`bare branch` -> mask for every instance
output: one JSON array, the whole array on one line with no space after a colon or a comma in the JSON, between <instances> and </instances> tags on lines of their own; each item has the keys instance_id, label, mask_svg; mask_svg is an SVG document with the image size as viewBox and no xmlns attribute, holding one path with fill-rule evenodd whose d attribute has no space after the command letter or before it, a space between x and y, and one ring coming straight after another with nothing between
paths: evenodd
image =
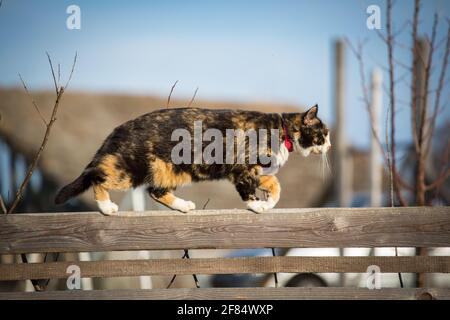
<instances>
[{"instance_id":1,"label":"bare branch","mask_svg":"<svg viewBox=\"0 0 450 320\"><path fill-rule=\"evenodd\" d=\"M30 93L25 82L20 74L20 73L18 74L24 88L34 107L41 119L47 127L47 122L44 117L40 111L40 110L37 104Z\"/></svg>"},{"instance_id":2,"label":"bare branch","mask_svg":"<svg viewBox=\"0 0 450 320\"><path fill-rule=\"evenodd\" d=\"M75 52L75 54L71 70L69 77L64 87L66 89L67 89L72 78L73 73L74 71L77 60L77 52Z\"/></svg>"},{"instance_id":3,"label":"bare branch","mask_svg":"<svg viewBox=\"0 0 450 320\"><path fill-rule=\"evenodd\" d=\"M210 199L209 197L203 206L203 210L205 210L210 201Z\"/></svg>"},{"instance_id":4,"label":"bare branch","mask_svg":"<svg viewBox=\"0 0 450 320\"><path fill-rule=\"evenodd\" d=\"M441 163L441 168L440 173L433 183L430 184L425 187L425 190L430 191L428 190L439 189L440 187L446 180L450 175L450 169L447 168L450 155L450 140L448 140L446 148L442 156Z\"/></svg>"},{"instance_id":5,"label":"bare branch","mask_svg":"<svg viewBox=\"0 0 450 320\"><path fill-rule=\"evenodd\" d=\"M390 168L389 145L389 139L390 138L386 137L386 143L388 151L387 155L382 144L379 136L375 129L375 125L371 108L371 104L369 98L368 88L366 84L365 69L363 55L363 51L364 43L359 41L356 49L349 40L348 38L344 38L349 47L356 57L358 61L360 78L360 83L363 94L363 101L370 120L370 127L374 138L378 146L381 151L383 158L387 168ZM408 183L402 179L398 172L394 173L393 178L397 180L400 185L409 190L412 190L412 187L408 185ZM385 128L388 128L387 124Z\"/></svg>"},{"instance_id":6,"label":"bare branch","mask_svg":"<svg viewBox=\"0 0 450 320\"><path fill-rule=\"evenodd\" d=\"M17 191L15 197L11 206L6 213L12 213L20 201L26 188L37 165L42 153L45 148L47 144L50 133L54 123L56 120L56 116L62 96L65 91L64 87L58 88L55 76L54 70L51 59L49 54L47 52L47 55L53 77L56 90L56 96L50 120L46 125L46 130L40 147L34 157L28 169L24 179ZM74 62L72 68L71 76L74 69L77 55L75 55ZM70 75L69 81L71 77Z\"/></svg>"},{"instance_id":7,"label":"bare branch","mask_svg":"<svg viewBox=\"0 0 450 320\"><path fill-rule=\"evenodd\" d=\"M171 97L172 94L174 89L178 82L178 81L177 79L173 85L172 85L167 101L166 108L169 108Z\"/></svg>"},{"instance_id":8,"label":"bare branch","mask_svg":"<svg viewBox=\"0 0 450 320\"><path fill-rule=\"evenodd\" d=\"M53 78L55 89L56 91L57 96L59 92L59 90L55 74L54 69L51 58L48 52L46 52L46 56L47 55L51 70Z\"/></svg>"},{"instance_id":9,"label":"bare branch","mask_svg":"<svg viewBox=\"0 0 450 320\"><path fill-rule=\"evenodd\" d=\"M424 92L422 98L422 102L423 106L421 110L419 137L420 150L422 151L422 144L425 144L426 149L427 139L424 135L425 131L426 117L426 113L428 105L428 91L431 72L432 61L434 52L434 46L436 39L437 28L438 22L438 14L435 12L432 30L432 34L430 43L430 47L428 56L427 63L425 70L425 77ZM423 154L426 158L426 154L420 153Z\"/></svg>"},{"instance_id":10,"label":"bare branch","mask_svg":"<svg viewBox=\"0 0 450 320\"><path fill-rule=\"evenodd\" d=\"M412 132L415 149L417 154L419 151L419 140L417 130L417 112L418 108L417 103L417 72L413 71L412 75L411 86L411 104L412 126ZM420 11L420 1L416 0L414 8L414 14L412 26L412 45L411 49L413 58L411 70L416 70L418 63L418 54L420 50L418 50L418 38L417 34L419 13Z\"/></svg>"},{"instance_id":11,"label":"bare branch","mask_svg":"<svg viewBox=\"0 0 450 320\"><path fill-rule=\"evenodd\" d=\"M188 108L191 107L192 104L195 98L198 91L199 87L197 87L188 105Z\"/></svg>"},{"instance_id":12,"label":"bare branch","mask_svg":"<svg viewBox=\"0 0 450 320\"><path fill-rule=\"evenodd\" d=\"M392 36L394 39L402 33L406 28L409 24L409 21L405 21L400 27L399 29L398 27L398 30L394 32Z\"/></svg>"},{"instance_id":13,"label":"bare branch","mask_svg":"<svg viewBox=\"0 0 450 320\"><path fill-rule=\"evenodd\" d=\"M413 71L411 66L408 65L396 59L394 59L394 63L397 65L398 65L408 71L411 72Z\"/></svg>"},{"instance_id":14,"label":"bare branch","mask_svg":"<svg viewBox=\"0 0 450 320\"><path fill-rule=\"evenodd\" d=\"M58 88L60 84L61 72L60 63L58 63L58 70L57 68L58 72L58 79L57 84L58 82Z\"/></svg>"},{"instance_id":15,"label":"bare branch","mask_svg":"<svg viewBox=\"0 0 450 320\"><path fill-rule=\"evenodd\" d=\"M39 149L35 155L33 160L28 168L27 173L24 179L16 193L15 198L12 204L7 213L12 213L22 198L24 192L28 184L40 158L42 153L45 148L47 144L50 133L54 123L56 120L56 115L63 92L64 94L64 90L62 87L57 94L52 114L50 121L47 125L43 140Z\"/></svg>"},{"instance_id":16,"label":"bare branch","mask_svg":"<svg viewBox=\"0 0 450 320\"><path fill-rule=\"evenodd\" d=\"M385 43L387 43L387 39L379 30L375 29L376 33L381 40Z\"/></svg>"},{"instance_id":17,"label":"bare branch","mask_svg":"<svg viewBox=\"0 0 450 320\"><path fill-rule=\"evenodd\" d=\"M370 103L368 91L366 83L365 72L364 62L363 57L363 45L360 41L357 48L355 48L346 36L344 39L353 53L356 57L358 61L361 87L363 94L363 100L368 114L370 119L372 133L376 140L379 145L379 147L386 162L387 158L384 149L378 136L378 134L375 130L374 122L372 113L370 107Z\"/></svg>"},{"instance_id":18,"label":"bare branch","mask_svg":"<svg viewBox=\"0 0 450 320\"><path fill-rule=\"evenodd\" d=\"M393 178L393 174L391 162L390 144L389 141L389 109L386 114L385 133L385 140L387 151L387 166L389 174L390 193L390 204L393 208L394 204L394 195Z\"/></svg>"},{"instance_id":19,"label":"bare branch","mask_svg":"<svg viewBox=\"0 0 450 320\"><path fill-rule=\"evenodd\" d=\"M431 184L426 187L427 192L428 191L433 189L438 188L443 184L450 175L450 169L449 169L442 174Z\"/></svg>"},{"instance_id":20,"label":"bare branch","mask_svg":"<svg viewBox=\"0 0 450 320\"><path fill-rule=\"evenodd\" d=\"M389 73L389 102L391 118L390 117L391 123L390 133L391 135L391 170L390 168L393 188L398 199L402 206L406 206L407 204L401 193L398 182L397 177L396 161L395 136L395 119L396 111L395 104L396 100L395 95L395 91L394 58L394 53L392 27L392 0L388 0L387 3L386 26L387 38L387 42ZM391 199L391 206L394 206L394 201L395 200Z\"/></svg>"},{"instance_id":21,"label":"bare branch","mask_svg":"<svg viewBox=\"0 0 450 320\"><path fill-rule=\"evenodd\" d=\"M450 22L447 20L448 25L447 34L447 40L440 73L439 77L438 86L435 92L434 105L432 116L430 121L430 125L428 131L427 136L430 140L430 142L427 146L426 155L431 147L431 138L433 134L436 124L437 117L440 105L441 94L444 87L447 67L448 65L448 60L450 53Z\"/></svg>"}]
</instances>

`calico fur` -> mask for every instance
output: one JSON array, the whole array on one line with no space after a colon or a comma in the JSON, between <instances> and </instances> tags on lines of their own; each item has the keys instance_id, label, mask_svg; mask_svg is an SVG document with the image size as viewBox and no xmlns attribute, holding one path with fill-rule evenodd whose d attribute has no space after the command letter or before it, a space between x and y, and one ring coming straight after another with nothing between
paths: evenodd
<instances>
[{"instance_id":1,"label":"calico fur","mask_svg":"<svg viewBox=\"0 0 450 320\"><path fill-rule=\"evenodd\" d=\"M173 209L185 212L195 209L195 203L175 197L173 193L177 187L199 181L226 179L232 182L243 201L247 203L248 208L256 212L262 212L274 207L280 198L281 187L275 175L288 159L289 153L283 142L286 138L293 142L295 149L306 155L326 152L330 148L329 133L327 128L317 116L318 105L303 113L265 113L253 111L233 110L218 110L194 108L178 108L157 110L120 125L107 137L91 161L78 178L60 190L55 199L55 204L60 204L92 187L100 210L103 214L115 214L119 209L110 199L108 190L125 190L143 185L147 186L148 194L157 201ZM275 165L269 165L258 162L253 164L249 164L247 153L245 164L184 164L174 164L171 159L171 151L178 141L171 141L172 132L178 128L186 129L194 136L194 120L203 122L203 129L216 128L226 137L226 129L241 129L245 131L251 129L267 129L270 137L270 129L278 129L279 150L271 150L270 145L262 152L268 155L274 155ZM264 201L256 196L256 189L264 190L268 196ZM203 149L211 142L203 141Z\"/></svg>"}]
</instances>

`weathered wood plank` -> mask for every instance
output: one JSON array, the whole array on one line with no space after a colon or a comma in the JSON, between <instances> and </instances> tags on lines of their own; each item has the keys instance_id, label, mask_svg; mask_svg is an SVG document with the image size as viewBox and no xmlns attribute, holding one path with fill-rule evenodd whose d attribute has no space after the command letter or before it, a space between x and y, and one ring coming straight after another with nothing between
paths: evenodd
<instances>
[{"instance_id":1,"label":"weathered wood plank","mask_svg":"<svg viewBox=\"0 0 450 320\"><path fill-rule=\"evenodd\" d=\"M314 288L296 287L294 288L216 288L194 289L163 289L141 290L103 290L83 291L79 290L65 291L31 292L0 292L0 299L22 299L29 300L62 299L79 300L126 299L133 300L137 299L160 300L172 299L181 300L187 299L198 300L246 300L250 299L255 300L279 300L288 299L293 300L342 299L352 300L363 299L390 300L394 299L402 300L425 299L450 299L450 289L425 289L407 288L403 289L395 288L388 288L375 290L371 290L363 288L340 288L336 287L324 288Z\"/></svg>"},{"instance_id":2,"label":"weathered wood plank","mask_svg":"<svg viewBox=\"0 0 450 320\"><path fill-rule=\"evenodd\" d=\"M391 256L377 257L298 257L290 256L288 257L252 257L228 258L163 259L137 260L123 260L59 262L24 264L8 264L0 265L0 280L16 280L37 279L68 278L67 267L71 265L76 265L80 267L82 277L112 277L154 275L221 274L268 273L279 272L288 273L311 272L356 272L365 273L369 265L377 265L383 273L401 272L406 273L429 272L450 273L450 257L434 256L430 257L420 256L411 256L395 257Z\"/></svg>"},{"instance_id":3,"label":"weathered wood plank","mask_svg":"<svg viewBox=\"0 0 450 320\"><path fill-rule=\"evenodd\" d=\"M98 213L22 214L0 215L0 253L59 252L172 249L199 248L320 247L387 247L391 246L432 247L443 247L450 246L450 207L410 207L406 208L355 208L279 209L259 215L245 210L196 211L188 214L156 211L143 214L123 213L118 216L104 216Z\"/></svg>"}]
</instances>

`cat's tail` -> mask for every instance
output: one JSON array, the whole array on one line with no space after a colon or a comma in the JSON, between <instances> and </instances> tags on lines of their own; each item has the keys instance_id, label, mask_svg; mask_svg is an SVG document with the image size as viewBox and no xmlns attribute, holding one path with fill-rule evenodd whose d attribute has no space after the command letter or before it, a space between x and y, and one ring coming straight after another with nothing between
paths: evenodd
<instances>
[{"instance_id":1,"label":"cat's tail","mask_svg":"<svg viewBox=\"0 0 450 320\"><path fill-rule=\"evenodd\" d=\"M91 186L94 181L98 180L98 172L95 168L91 168L87 167L84 171L79 177L69 184L63 187L57 194L55 198L55 204L62 204L71 198L76 196L87 190Z\"/></svg>"}]
</instances>

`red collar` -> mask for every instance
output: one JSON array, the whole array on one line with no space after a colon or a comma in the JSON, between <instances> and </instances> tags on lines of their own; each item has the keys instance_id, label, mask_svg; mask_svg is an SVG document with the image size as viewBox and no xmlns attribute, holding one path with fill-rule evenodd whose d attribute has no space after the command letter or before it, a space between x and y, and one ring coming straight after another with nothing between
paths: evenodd
<instances>
[{"instance_id":1,"label":"red collar","mask_svg":"<svg viewBox=\"0 0 450 320\"><path fill-rule=\"evenodd\" d=\"M283 123L284 140L284 144L288 151L291 152L293 151L293 143L291 139L289 137L287 129L285 125Z\"/></svg>"}]
</instances>

